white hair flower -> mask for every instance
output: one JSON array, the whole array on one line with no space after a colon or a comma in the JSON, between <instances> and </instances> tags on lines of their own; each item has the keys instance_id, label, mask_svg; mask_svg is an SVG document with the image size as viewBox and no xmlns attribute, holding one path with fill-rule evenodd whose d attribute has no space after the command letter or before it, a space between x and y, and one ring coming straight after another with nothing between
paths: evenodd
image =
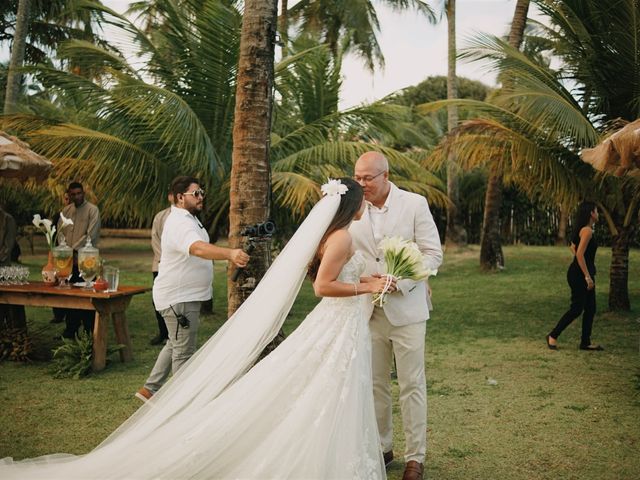
<instances>
[{"instance_id":1,"label":"white hair flower","mask_svg":"<svg viewBox=\"0 0 640 480\"><path fill-rule=\"evenodd\" d=\"M328 196L341 195L345 194L348 190L348 188L345 184L344 186L339 179L328 179L327 183L323 184L321 187L321 191L324 196Z\"/></svg>"}]
</instances>

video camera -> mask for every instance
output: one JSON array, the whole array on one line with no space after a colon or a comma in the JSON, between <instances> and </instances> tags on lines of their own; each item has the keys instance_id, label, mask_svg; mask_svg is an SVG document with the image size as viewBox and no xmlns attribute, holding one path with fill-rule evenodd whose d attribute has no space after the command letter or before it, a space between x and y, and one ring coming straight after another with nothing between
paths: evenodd
<instances>
[{"instance_id":1,"label":"video camera","mask_svg":"<svg viewBox=\"0 0 640 480\"><path fill-rule=\"evenodd\" d=\"M274 234L276 230L275 222L268 220L262 223L257 223L252 225L246 226L240 231L240 236L253 237L261 237L270 236Z\"/></svg>"},{"instance_id":2,"label":"video camera","mask_svg":"<svg viewBox=\"0 0 640 480\"><path fill-rule=\"evenodd\" d=\"M247 254L251 254L256 247L254 240L270 238L276 232L276 226L274 222L270 220L264 222L246 226L240 231L240 236L248 237L248 241L244 250ZM236 282L243 268L236 268L231 277L232 282Z\"/></svg>"}]
</instances>

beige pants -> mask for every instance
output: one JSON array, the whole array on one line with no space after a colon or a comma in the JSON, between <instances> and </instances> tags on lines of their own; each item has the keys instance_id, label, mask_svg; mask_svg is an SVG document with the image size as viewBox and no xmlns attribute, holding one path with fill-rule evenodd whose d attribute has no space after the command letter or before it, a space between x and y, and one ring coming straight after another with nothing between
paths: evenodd
<instances>
[{"instance_id":1,"label":"beige pants","mask_svg":"<svg viewBox=\"0 0 640 480\"><path fill-rule=\"evenodd\" d=\"M392 450L393 440L392 404L390 377L393 356L395 356L399 389L399 401L406 444L405 461L416 461L424 464L427 442L427 406L424 358L425 346L426 321L399 327L391 325L382 308L375 308L370 323L372 350L373 385L376 415L383 453Z\"/></svg>"}]
</instances>

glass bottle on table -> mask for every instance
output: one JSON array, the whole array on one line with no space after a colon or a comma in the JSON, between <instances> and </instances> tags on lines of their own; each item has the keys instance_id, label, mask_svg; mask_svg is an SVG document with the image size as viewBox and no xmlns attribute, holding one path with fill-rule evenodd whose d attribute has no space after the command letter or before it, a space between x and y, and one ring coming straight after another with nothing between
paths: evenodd
<instances>
[{"instance_id":1,"label":"glass bottle on table","mask_svg":"<svg viewBox=\"0 0 640 480\"><path fill-rule=\"evenodd\" d=\"M99 249L93 246L91 242L91 238L87 235L85 246L78 250L78 267L80 275L84 280L86 289L91 289L93 285L92 281L96 276L98 272L100 259L99 254Z\"/></svg>"},{"instance_id":2,"label":"glass bottle on table","mask_svg":"<svg viewBox=\"0 0 640 480\"><path fill-rule=\"evenodd\" d=\"M67 289L70 288L69 281L73 271L73 251L66 243L64 236L60 233L59 238L59 245L53 248L52 252L54 265L55 275L59 280L59 284L57 288Z\"/></svg>"}]
</instances>

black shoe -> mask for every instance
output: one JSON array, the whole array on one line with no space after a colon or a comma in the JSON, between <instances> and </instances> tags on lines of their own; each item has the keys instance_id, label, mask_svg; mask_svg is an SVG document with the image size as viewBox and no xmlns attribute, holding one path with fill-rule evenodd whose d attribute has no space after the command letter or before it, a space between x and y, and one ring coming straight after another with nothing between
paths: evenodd
<instances>
[{"instance_id":1,"label":"black shoe","mask_svg":"<svg viewBox=\"0 0 640 480\"><path fill-rule=\"evenodd\" d=\"M157 335L150 340L150 345L160 345L165 343L167 339L166 338L159 335Z\"/></svg>"},{"instance_id":2,"label":"black shoe","mask_svg":"<svg viewBox=\"0 0 640 480\"><path fill-rule=\"evenodd\" d=\"M546 342L549 349L553 350L557 350L558 349L557 345L555 345L551 344L549 340L551 339L550 335L548 335L544 338L546 338Z\"/></svg>"},{"instance_id":3,"label":"black shoe","mask_svg":"<svg viewBox=\"0 0 640 480\"><path fill-rule=\"evenodd\" d=\"M391 450L387 452L385 452L383 453L384 463L385 463L385 467L388 467L392 462L394 458L393 451Z\"/></svg>"},{"instance_id":4,"label":"black shoe","mask_svg":"<svg viewBox=\"0 0 640 480\"><path fill-rule=\"evenodd\" d=\"M603 351L604 349L601 345L593 344L589 345L580 345L580 347L578 347L582 350L591 351Z\"/></svg>"}]
</instances>

